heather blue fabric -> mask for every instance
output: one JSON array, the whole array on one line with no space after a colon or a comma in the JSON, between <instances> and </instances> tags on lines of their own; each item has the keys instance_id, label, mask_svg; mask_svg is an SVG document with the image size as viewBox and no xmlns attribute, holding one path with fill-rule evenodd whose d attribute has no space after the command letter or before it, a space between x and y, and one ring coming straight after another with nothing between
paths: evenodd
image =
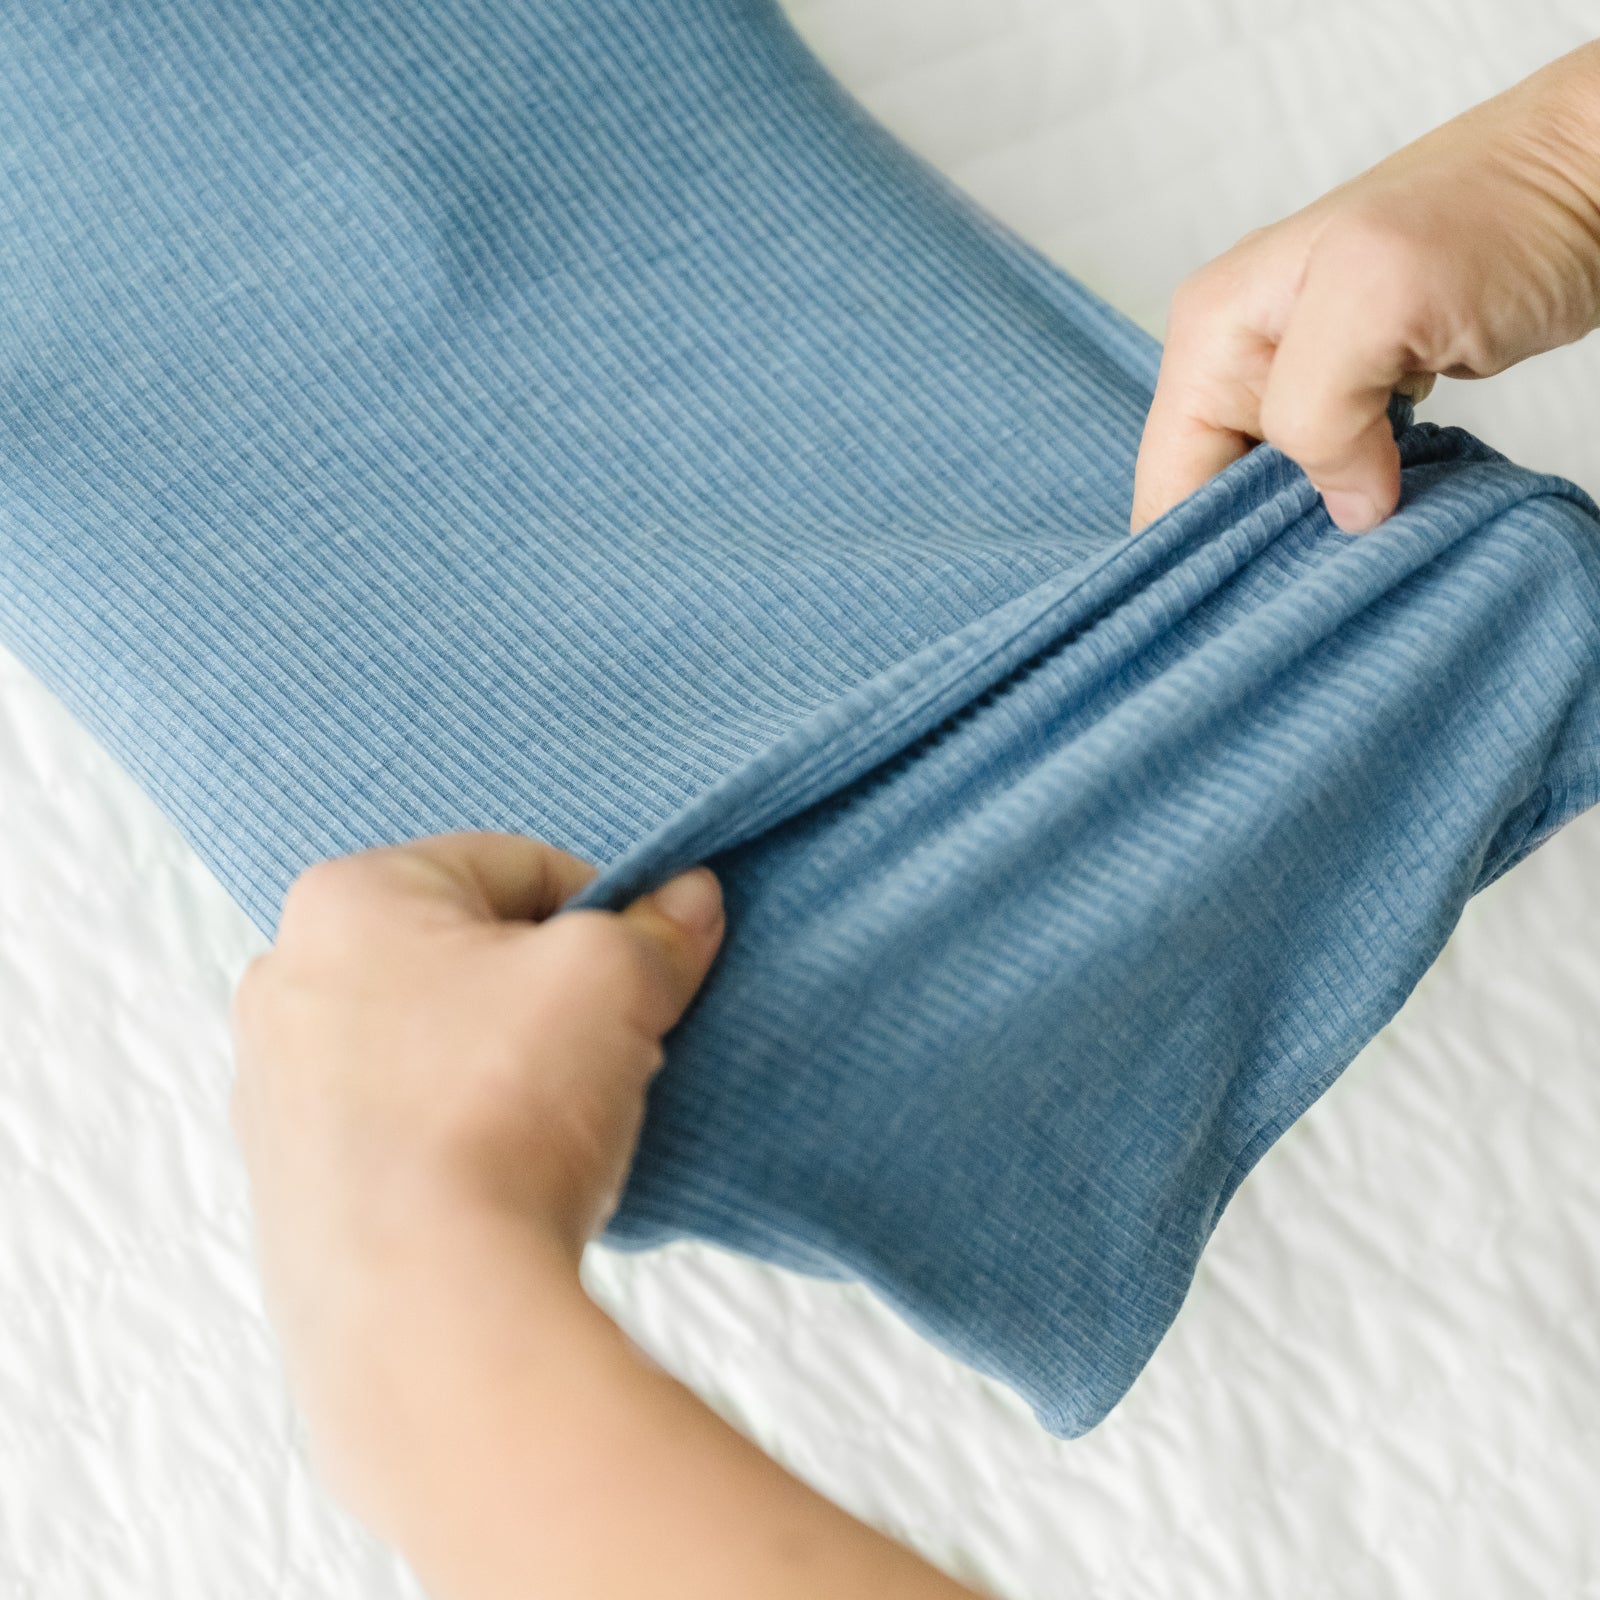
<instances>
[{"instance_id":1,"label":"heather blue fabric","mask_svg":"<svg viewBox=\"0 0 1600 1600\"><path fill-rule=\"evenodd\" d=\"M1149 338L984 216L860 114L761 0L0 0L0 633L139 779L264 931L294 873L316 857L437 830L488 826L531 832L606 864L580 903L615 907L698 858L723 876L730 932L711 979L670 1041L611 1241L634 1248L696 1235L812 1272L860 1278L940 1346L1016 1388L1057 1434L1088 1429L1127 1391L1181 1305L1201 1249L1239 1181L1403 1002L1473 895L1600 796L1600 519L1581 490L1512 465L1466 434L1393 416L1406 464L1403 508L1373 537L1343 536L1284 457L1260 448L1134 540L1124 538L1135 450L1160 351Z\"/></svg>"}]
</instances>

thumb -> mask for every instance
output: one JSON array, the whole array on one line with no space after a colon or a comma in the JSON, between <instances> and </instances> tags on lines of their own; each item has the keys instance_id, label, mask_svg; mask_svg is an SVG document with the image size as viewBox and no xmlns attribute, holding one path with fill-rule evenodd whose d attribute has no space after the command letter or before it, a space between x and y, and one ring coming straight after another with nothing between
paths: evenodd
<instances>
[{"instance_id":1,"label":"thumb","mask_svg":"<svg viewBox=\"0 0 1600 1600\"><path fill-rule=\"evenodd\" d=\"M1391 390L1406 379L1413 367L1402 347L1370 332L1376 320L1360 303L1361 280L1325 272L1309 276L1272 362L1261 408L1263 436L1299 464L1322 496L1331 519L1347 534L1372 530L1395 510L1401 491L1400 456L1387 413Z\"/></svg>"},{"instance_id":2,"label":"thumb","mask_svg":"<svg viewBox=\"0 0 1600 1600\"><path fill-rule=\"evenodd\" d=\"M698 866L676 876L655 891L636 900L620 913L621 920L647 938L662 978L656 995L652 996L651 1023L663 1034L675 1025L702 984L720 945L724 930L724 911L720 883L706 866Z\"/></svg>"}]
</instances>

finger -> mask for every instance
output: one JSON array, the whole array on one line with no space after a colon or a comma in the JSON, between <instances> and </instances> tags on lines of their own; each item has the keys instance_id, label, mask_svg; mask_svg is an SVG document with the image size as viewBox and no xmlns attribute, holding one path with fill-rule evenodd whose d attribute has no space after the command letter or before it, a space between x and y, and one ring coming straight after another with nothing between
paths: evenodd
<instances>
[{"instance_id":1,"label":"finger","mask_svg":"<svg viewBox=\"0 0 1600 1600\"><path fill-rule=\"evenodd\" d=\"M721 941L724 922L719 884L707 868L696 868L618 912L587 908L565 912L526 934L522 947L537 978L547 1038L559 1044L561 1053L574 1061L595 1062L615 1057L619 1023L635 1042L648 1045L649 1071L660 1065L660 1040L681 1017L706 976ZM696 893L704 897L696 907L681 903Z\"/></svg>"},{"instance_id":2,"label":"finger","mask_svg":"<svg viewBox=\"0 0 1600 1600\"><path fill-rule=\"evenodd\" d=\"M1139 532L1252 448L1256 441L1235 429L1224 427L1183 409L1176 401L1167 402L1158 394L1147 417L1136 463L1130 533Z\"/></svg>"},{"instance_id":3,"label":"finger","mask_svg":"<svg viewBox=\"0 0 1600 1600\"><path fill-rule=\"evenodd\" d=\"M621 913L621 919L650 944L657 957L660 984L651 1002L650 1024L663 1034L675 1025L702 984L719 947L724 932L724 909L720 883L708 867L700 866L680 874L649 895L639 898Z\"/></svg>"},{"instance_id":4,"label":"finger","mask_svg":"<svg viewBox=\"0 0 1600 1600\"><path fill-rule=\"evenodd\" d=\"M1387 412L1391 392L1416 369L1404 348L1365 331L1382 323L1373 313L1375 287L1359 273L1320 270L1313 264L1279 343L1262 401L1262 430L1265 437L1299 465L1322 496L1333 522L1348 533L1372 530L1393 512L1400 498L1400 458Z\"/></svg>"},{"instance_id":5,"label":"finger","mask_svg":"<svg viewBox=\"0 0 1600 1600\"><path fill-rule=\"evenodd\" d=\"M434 870L432 892L485 919L543 921L598 873L595 865L543 841L519 834L491 831L464 831L422 838L389 848L391 853L412 865L424 863Z\"/></svg>"},{"instance_id":6,"label":"finger","mask_svg":"<svg viewBox=\"0 0 1600 1600\"><path fill-rule=\"evenodd\" d=\"M1180 284L1173 297L1166 344L1137 456L1130 532L1137 533L1253 448L1259 437L1259 399L1273 354L1273 345L1258 327L1260 291L1251 288L1263 277L1272 282L1276 269L1262 262L1261 245L1245 242Z\"/></svg>"}]
</instances>

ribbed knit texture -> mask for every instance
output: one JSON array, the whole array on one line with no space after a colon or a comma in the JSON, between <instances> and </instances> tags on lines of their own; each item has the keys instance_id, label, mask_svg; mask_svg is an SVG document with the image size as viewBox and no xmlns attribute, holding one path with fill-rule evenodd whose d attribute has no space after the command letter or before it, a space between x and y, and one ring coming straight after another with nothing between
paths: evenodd
<instances>
[{"instance_id":1,"label":"ribbed knit texture","mask_svg":"<svg viewBox=\"0 0 1600 1600\"><path fill-rule=\"evenodd\" d=\"M1171 1323L1222 1208L1258 1158L1395 1011L1440 950L1468 898L1600 795L1600 517L1578 488L1516 468L1462 432L1395 420L1407 466L1402 511L1372 537L1339 534L1296 468L1262 447L1133 541L1124 537L1136 447L1160 351L1146 336L984 216L857 111L762 0L19 0L0 6L0 633L140 780L264 931L297 870L318 857L437 830L493 826L535 834L607 865L577 903L617 906L699 858L723 877L730 931L710 981L671 1037L612 1240L633 1247L693 1234L809 1271L858 1277L940 1345L1016 1388L1057 1434L1085 1431L1123 1395Z\"/></svg>"}]
</instances>

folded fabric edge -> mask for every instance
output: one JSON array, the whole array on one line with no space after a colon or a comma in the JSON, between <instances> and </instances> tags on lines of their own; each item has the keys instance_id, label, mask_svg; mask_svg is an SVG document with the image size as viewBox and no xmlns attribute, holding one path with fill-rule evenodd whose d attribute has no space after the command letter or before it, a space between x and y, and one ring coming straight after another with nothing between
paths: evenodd
<instances>
[{"instance_id":1,"label":"folded fabric edge","mask_svg":"<svg viewBox=\"0 0 1600 1600\"><path fill-rule=\"evenodd\" d=\"M561 909L619 909L689 866L774 828L934 736L1012 677L1078 637L1106 613L1152 585L1182 560L1241 527L1258 539L1271 538L1306 512L1315 496L1308 483L1280 454L1264 448L1246 455L1135 537L1121 537L1103 552L912 655L811 714L749 761L735 769L609 864ZM1239 502L1241 515L1215 516L1229 502Z\"/></svg>"}]
</instances>

